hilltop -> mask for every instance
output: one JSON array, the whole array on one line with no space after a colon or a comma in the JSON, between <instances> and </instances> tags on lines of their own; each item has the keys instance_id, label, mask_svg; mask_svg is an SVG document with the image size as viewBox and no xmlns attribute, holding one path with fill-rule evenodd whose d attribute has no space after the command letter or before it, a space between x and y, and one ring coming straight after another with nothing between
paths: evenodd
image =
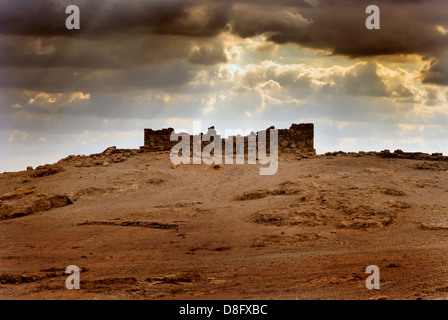
<instances>
[{"instance_id":1,"label":"hilltop","mask_svg":"<svg viewBox=\"0 0 448 320\"><path fill-rule=\"evenodd\" d=\"M101 153L87 156L70 156L54 164L0 175L0 294L2 298L39 299L367 299L447 299L446 277L448 229L448 163L442 154L391 152L330 153L314 156L280 154L278 173L271 176L259 176L259 165L172 165L168 152L149 152L111 147ZM81 267L81 290L65 289L65 269L69 264ZM365 268L375 264L381 269L381 290L367 290Z\"/></svg>"}]
</instances>

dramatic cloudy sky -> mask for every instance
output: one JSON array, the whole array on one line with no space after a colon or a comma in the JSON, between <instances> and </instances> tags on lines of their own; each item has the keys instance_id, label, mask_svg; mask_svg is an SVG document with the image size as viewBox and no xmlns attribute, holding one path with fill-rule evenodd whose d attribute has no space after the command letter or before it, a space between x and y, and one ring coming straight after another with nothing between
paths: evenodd
<instances>
[{"instance_id":1,"label":"dramatic cloudy sky","mask_svg":"<svg viewBox=\"0 0 448 320\"><path fill-rule=\"evenodd\" d=\"M220 129L262 129L274 125L278 128L286 128L293 122L315 122L315 147L319 153L337 150L351 151L393 149L400 148L407 151L448 152L448 2L444 0L207 0L0 0L0 171L23 170L27 166L54 162L70 154L87 154L101 151L111 145L126 148L136 148L143 144L143 127L161 128L170 126L190 130L192 120L202 120L203 130L212 125ZM65 8L71 4L79 5L81 13L81 30L67 30ZM372 3L381 9L381 30L367 30L365 9Z\"/></svg>"}]
</instances>

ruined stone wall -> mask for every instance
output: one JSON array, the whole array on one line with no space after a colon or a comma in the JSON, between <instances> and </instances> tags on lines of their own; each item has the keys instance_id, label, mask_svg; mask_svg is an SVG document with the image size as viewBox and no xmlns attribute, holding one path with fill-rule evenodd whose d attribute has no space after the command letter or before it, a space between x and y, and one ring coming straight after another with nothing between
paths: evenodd
<instances>
[{"instance_id":1,"label":"ruined stone wall","mask_svg":"<svg viewBox=\"0 0 448 320\"><path fill-rule=\"evenodd\" d=\"M168 128L166 129L158 130L148 129L144 129L144 146L140 148L146 151L164 151L171 150L172 147L178 143L176 141L172 142L170 139L171 133L175 130L172 128Z\"/></svg>"},{"instance_id":2,"label":"ruined stone wall","mask_svg":"<svg viewBox=\"0 0 448 320\"><path fill-rule=\"evenodd\" d=\"M279 153L293 153L300 154L315 155L314 142L314 124L292 124L289 129L278 129L278 147ZM144 146L140 147L144 151L168 151L179 142L177 141L170 141L171 134L174 130L172 127L160 130L144 129ZM275 128L271 127L266 130L266 148L269 152L270 140L270 130ZM248 136L244 136L244 150L246 154L248 150ZM216 133L213 126L208 130L207 134L212 135ZM236 137L234 137L233 144L234 154L236 151ZM207 141L202 141L202 149L211 142ZM224 153L226 139L222 139L222 149ZM255 136L258 146L258 138L259 132L255 133L251 133ZM190 145L193 146L193 136L190 134ZM201 139L203 139L204 134L201 133Z\"/></svg>"},{"instance_id":3,"label":"ruined stone wall","mask_svg":"<svg viewBox=\"0 0 448 320\"><path fill-rule=\"evenodd\" d=\"M314 124L292 124L289 129L278 129L278 136L279 152L306 153L310 153L314 155L316 152L314 148Z\"/></svg>"}]
</instances>

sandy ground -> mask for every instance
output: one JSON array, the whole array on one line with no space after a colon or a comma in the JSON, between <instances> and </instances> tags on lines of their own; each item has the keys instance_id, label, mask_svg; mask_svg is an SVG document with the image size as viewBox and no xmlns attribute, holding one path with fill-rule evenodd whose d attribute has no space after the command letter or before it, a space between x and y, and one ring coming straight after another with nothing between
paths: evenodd
<instances>
[{"instance_id":1,"label":"sandy ground","mask_svg":"<svg viewBox=\"0 0 448 320\"><path fill-rule=\"evenodd\" d=\"M217 168L205 165L182 165L173 169L167 153L141 153L123 162L107 166L77 167L71 162L61 162L64 171L52 175L27 179L28 172L0 174L0 195L16 190L31 190L35 193L67 194L74 204L11 219L0 220L0 298L5 299L419 299L448 299L448 173L446 163L399 159L383 159L371 156L322 157L298 160L292 155L282 156L277 174L270 176L259 176L258 165L222 165ZM69 265L78 265L81 270L81 290L67 290L65 268ZM380 268L380 290L368 290L365 285L366 269L371 264Z\"/></svg>"}]
</instances>

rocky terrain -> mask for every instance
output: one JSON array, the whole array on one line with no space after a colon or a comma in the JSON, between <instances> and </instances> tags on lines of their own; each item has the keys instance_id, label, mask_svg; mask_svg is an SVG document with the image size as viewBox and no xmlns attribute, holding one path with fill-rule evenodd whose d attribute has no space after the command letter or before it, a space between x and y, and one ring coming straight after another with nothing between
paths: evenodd
<instances>
[{"instance_id":1,"label":"rocky terrain","mask_svg":"<svg viewBox=\"0 0 448 320\"><path fill-rule=\"evenodd\" d=\"M6 299L448 299L448 160L441 154L406 153L401 150L353 153L337 152L314 156L290 153L281 155L277 175L259 176L259 165L171 165L168 152L149 152L111 147L101 153L88 156L69 156L55 164L0 175L0 298ZM379 266L381 287L378 291L365 289L366 269L369 265ZM80 290L67 290L65 268L74 264L81 269Z\"/></svg>"}]
</instances>

